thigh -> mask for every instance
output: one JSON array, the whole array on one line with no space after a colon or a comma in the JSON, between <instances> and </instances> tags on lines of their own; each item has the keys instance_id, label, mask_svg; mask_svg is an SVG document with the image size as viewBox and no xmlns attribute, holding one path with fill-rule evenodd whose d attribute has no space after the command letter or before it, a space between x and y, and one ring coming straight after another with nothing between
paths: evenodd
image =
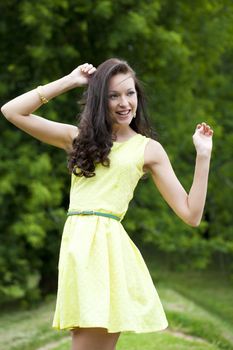
<instances>
[{"instance_id":1,"label":"thigh","mask_svg":"<svg viewBox=\"0 0 233 350\"><path fill-rule=\"evenodd\" d=\"M72 350L114 350L118 339L120 335L120 331L119 333L108 333L106 329L104 328L75 328L75 329L71 331L72 335Z\"/></svg>"}]
</instances>

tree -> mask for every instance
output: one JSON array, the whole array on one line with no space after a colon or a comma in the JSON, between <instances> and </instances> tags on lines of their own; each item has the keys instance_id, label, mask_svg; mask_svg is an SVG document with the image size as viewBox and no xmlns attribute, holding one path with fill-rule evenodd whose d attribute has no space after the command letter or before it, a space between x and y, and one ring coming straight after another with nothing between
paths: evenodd
<instances>
[{"instance_id":1,"label":"tree","mask_svg":"<svg viewBox=\"0 0 233 350\"><path fill-rule=\"evenodd\" d=\"M156 191L151 180L141 181L124 224L134 239L144 245L152 245L158 250L183 261L189 266L205 267L216 253L228 259L233 254L231 205L232 171L232 80L233 44L231 39L233 32L233 5L231 1L208 0L188 2L184 0L167 1L155 0L142 1L124 0L95 0L41 0L36 2L8 0L0 4L1 21L0 30L1 67L0 94L2 103L25 91L58 78L67 73L80 63L89 62L97 65L107 58L115 56L124 58L133 66L144 83L149 102L151 119L162 143L169 155L177 175L187 190L191 185L195 155L191 135L196 123L205 120L213 126L215 131L215 144L211 169L209 190L204 218L201 227L193 229L182 223L170 210ZM0 301L5 302L20 298L32 299L39 298L41 290L45 292L55 288L56 265L62 228L68 203L69 174L66 169L66 157L63 152L32 139L1 118L0 122L1 132L0 195L1 207L0 232ZM79 110L77 103L82 91L74 90L57 98L37 112L49 119L74 123ZM190 258L187 262L187 253Z\"/></svg>"}]
</instances>

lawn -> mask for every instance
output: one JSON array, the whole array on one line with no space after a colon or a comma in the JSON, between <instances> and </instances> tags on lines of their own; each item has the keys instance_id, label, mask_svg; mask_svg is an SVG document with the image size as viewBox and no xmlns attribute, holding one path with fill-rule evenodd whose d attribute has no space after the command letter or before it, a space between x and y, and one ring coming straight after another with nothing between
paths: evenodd
<instances>
[{"instance_id":1,"label":"lawn","mask_svg":"<svg viewBox=\"0 0 233 350\"><path fill-rule=\"evenodd\" d=\"M233 349L233 291L232 284L226 277L215 271L201 272L173 272L158 266L153 260L149 258L148 264L152 275L166 312L169 322L169 327L165 332L143 334L125 333L121 335L117 346L117 350L207 350ZM36 308L24 311L4 312L0 317L0 350L70 350L70 337L68 332L61 332L52 330L51 325L56 297L52 297Z\"/></svg>"}]
</instances>

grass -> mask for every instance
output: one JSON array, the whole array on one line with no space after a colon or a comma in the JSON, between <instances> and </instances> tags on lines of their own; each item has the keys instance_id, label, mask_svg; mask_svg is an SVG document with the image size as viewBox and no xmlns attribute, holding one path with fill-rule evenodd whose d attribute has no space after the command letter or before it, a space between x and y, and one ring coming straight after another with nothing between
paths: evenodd
<instances>
[{"instance_id":1,"label":"grass","mask_svg":"<svg viewBox=\"0 0 233 350\"><path fill-rule=\"evenodd\" d=\"M117 349L122 350L159 350L163 349L170 350L188 350L186 349L195 350L217 350L217 347L208 343L200 342L184 339L175 335L166 332L158 335L154 333L149 335L147 334L141 335L127 334L121 335L120 339L117 346ZM65 350L69 349L70 341L67 341L54 349L58 350Z\"/></svg>"},{"instance_id":2,"label":"grass","mask_svg":"<svg viewBox=\"0 0 233 350\"><path fill-rule=\"evenodd\" d=\"M142 334L126 333L121 334L116 350L213 350L233 350L233 311L232 284L218 272L172 272L157 265L151 257L148 264L166 312L169 322L169 329L163 332ZM51 330L51 325L55 303L54 297L49 301L45 302L39 307L26 311L17 311L6 313L0 316L0 349L15 350L70 350L70 339L69 332L62 332Z\"/></svg>"}]
</instances>

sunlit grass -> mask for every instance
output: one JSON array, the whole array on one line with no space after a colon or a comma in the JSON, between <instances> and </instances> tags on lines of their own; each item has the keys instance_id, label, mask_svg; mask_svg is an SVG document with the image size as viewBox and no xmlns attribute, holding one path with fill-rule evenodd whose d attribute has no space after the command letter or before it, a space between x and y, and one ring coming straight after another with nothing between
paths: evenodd
<instances>
[{"instance_id":1,"label":"sunlit grass","mask_svg":"<svg viewBox=\"0 0 233 350\"><path fill-rule=\"evenodd\" d=\"M233 302L231 297L232 295L232 286L228 281L224 281L220 275L209 272L209 273L184 272L180 273L171 272L167 270L158 270L158 266L153 266L153 262L149 262L151 274L155 277L155 283L165 309L169 322L169 329L163 332L139 334L129 333L122 333L117 345L117 350L191 350L219 350L223 349L228 350L233 349L233 328L231 323ZM45 350L49 349L54 350L69 350L71 341L69 332L63 331L64 332L54 331L51 327L52 320L55 304L55 296L49 301L45 302L36 308L26 311L5 312L0 318L0 349L15 350Z\"/></svg>"}]
</instances>

